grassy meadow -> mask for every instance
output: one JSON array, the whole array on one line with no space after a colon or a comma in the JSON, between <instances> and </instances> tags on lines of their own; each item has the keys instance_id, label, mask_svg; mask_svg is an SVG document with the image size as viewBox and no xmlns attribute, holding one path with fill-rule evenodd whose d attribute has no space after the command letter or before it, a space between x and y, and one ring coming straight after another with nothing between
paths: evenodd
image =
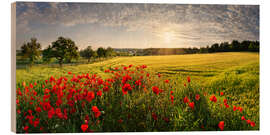
<instances>
[{"instance_id":1,"label":"grassy meadow","mask_svg":"<svg viewBox=\"0 0 270 135\"><path fill-rule=\"evenodd\" d=\"M149 66L148 70L155 72L161 73L167 76L191 76L199 80L210 79L208 78L214 77L230 69L250 65L259 65L259 53L229 53L223 53L201 54L178 55L156 56L146 56L124 57L118 57L114 58L104 61L91 64L85 64L69 66L65 66L61 68L55 67L52 68L45 65L41 66L31 67L31 69L16 69L16 81L19 82L25 81L25 82L42 79L43 80L48 78L51 76L60 76L70 71L76 74L83 73L91 73L100 74L101 76L105 76L104 69L115 66L134 64L135 65L142 65L144 64Z\"/></svg>"},{"instance_id":2,"label":"grassy meadow","mask_svg":"<svg viewBox=\"0 0 270 135\"><path fill-rule=\"evenodd\" d=\"M171 119L170 124L159 122L154 123L150 120L145 122L138 121L144 119L137 116L133 119L134 123L125 123L125 118L122 116L119 123L120 116L116 115L119 124L123 119L125 124L130 126L114 127L115 122L101 118L100 121L104 121L103 126L88 126L95 131L167 131L219 130L220 125L214 121L225 121L225 130L259 130L259 53L237 52L230 52L226 53L195 54L179 55L151 56L117 57L103 61L90 64L85 64L59 67L49 67L45 65L35 66L25 69L17 69L16 74L17 88L23 88L22 83L28 84L33 83L44 84L44 80L48 80L52 75L55 79L64 76L68 76L68 71L75 75L88 74L96 74L104 80L115 75L104 72L106 70L114 70L115 67L120 67L127 66L131 64L135 67L142 65L147 65L143 72L151 73L154 76L160 74L164 80L157 78L152 78L151 84L148 79L143 81L148 87L143 89L148 89L152 92L152 86L156 86L165 91L173 90L175 94L174 99L176 109L169 107L173 113L168 115L166 111L162 112L162 105L160 110L157 108L156 112L160 112L151 116L159 115L165 115ZM135 97L126 97L122 100L124 101L130 110L121 110L124 112L135 113L141 114L138 111L143 110L149 103L155 104L164 99L157 99L148 94L142 94L139 86L137 94L131 93ZM232 106L242 106L245 116L256 123L252 128L243 126L246 122L239 123L234 117L240 117L244 114L239 114L235 112L225 111L218 107L214 107L213 103L208 100L214 94L222 106L224 97L220 92L224 93ZM192 91L195 95L198 89L202 102L198 107L195 99L195 109L201 110L189 116L185 111L190 112L193 110L192 104L188 104L192 109L190 110L180 103L185 96L185 90ZM151 98L151 101L143 100L143 106L136 105L135 109L131 107L134 102L125 102L128 99L136 98L144 97ZM106 115L112 119L116 116L106 114L104 103L95 100L94 104L104 109ZM81 132L77 129L84 128L79 124L71 126L69 132ZM59 129L55 127L46 130L46 132L62 132L67 129ZM16 125L20 133L25 131L23 122ZM101 100L114 102L111 98L106 99L105 91ZM125 86L112 85L111 88L115 90ZM170 80L171 85L162 84L165 79ZM152 114L145 113L141 115L148 119ZM187 82L187 77L191 79L191 83ZM31 132L40 132L33 128ZM208 110L201 109L202 107L209 108ZM110 129L110 124L116 130ZM131 79L138 77L135 75ZM135 84L135 83L133 88L137 89ZM195 121L186 120L191 119ZM188 85L187 87L183 85ZM193 95L189 93L188 95Z\"/></svg>"}]
</instances>

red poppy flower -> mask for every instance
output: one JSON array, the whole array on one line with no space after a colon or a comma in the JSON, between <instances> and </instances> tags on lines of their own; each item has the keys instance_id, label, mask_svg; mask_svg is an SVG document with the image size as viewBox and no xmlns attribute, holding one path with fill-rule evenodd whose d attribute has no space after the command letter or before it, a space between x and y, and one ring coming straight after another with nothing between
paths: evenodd
<instances>
[{"instance_id":1,"label":"red poppy flower","mask_svg":"<svg viewBox=\"0 0 270 135\"><path fill-rule=\"evenodd\" d=\"M161 74L159 72L158 75L159 79L161 76Z\"/></svg>"},{"instance_id":2,"label":"red poppy flower","mask_svg":"<svg viewBox=\"0 0 270 135\"><path fill-rule=\"evenodd\" d=\"M184 97L184 103L188 103L189 101L188 97Z\"/></svg>"},{"instance_id":3,"label":"red poppy flower","mask_svg":"<svg viewBox=\"0 0 270 135\"><path fill-rule=\"evenodd\" d=\"M94 112L96 118L98 118L101 114L101 113L97 107L98 106L93 106L92 108L92 112Z\"/></svg>"},{"instance_id":4,"label":"red poppy flower","mask_svg":"<svg viewBox=\"0 0 270 135\"><path fill-rule=\"evenodd\" d=\"M59 98L58 100L57 98L56 104L58 107L62 104L62 100Z\"/></svg>"},{"instance_id":5,"label":"red poppy flower","mask_svg":"<svg viewBox=\"0 0 270 135\"><path fill-rule=\"evenodd\" d=\"M201 125L201 128L204 129L204 127L205 126Z\"/></svg>"},{"instance_id":6,"label":"red poppy flower","mask_svg":"<svg viewBox=\"0 0 270 135\"><path fill-rule=\"evenodd\" d=\"M224 104L227 103L227 99L225 99L223 100Z\"/></svg>"},{"instance_id":7,"label":"red poppy flower","mask_svg":"<svg viewBox=\"0 0 270 135\"><path fill-rule=\"evenodd\" d=\"M98 85L104 84L103 83L103 81L100 77L98 80Z\"/></svg>"},{"instance_id":8,"label":"red poppy flower","mask_svg":"<svg viewBox=\"0 0 270 135\"><path fill-rule=\"evenodd\" d=\"M98 90L100 91L97 91L97 95L101 97L102 95L102 91Z\"/></svg>"},{"instance_id":9,"label":"red poppy flower","mask_svg":"<svg viewBox=\"0 0 270 135\"><path fill-rule=\"evenodd\" d=\"M98 118L101 114L101 112L99 111L97 112L95 112L95 117Z\"/></svg>"},{"instance_id":10,"label":"red poppy flower","mask_svg":"<svg viewBox=\"0 0 270 135\"><path fill-rule=\"evenodd\" d=\"M68 74L73 74L70 72L68 72Z\"/></svg>"},{"instance_id":11,"label":"red poppy flower","mask_svg":"<svg viewBox=\"0 0 270 135\"><path fill-rule=\"evenodd\" d=\"M33 86L31 82L29 86L31 88L33 88Z\"/></svg>"},{"instance_id":12,"label":"red poppy flower","mask_svg":"<svg viewBox=\"0 0 270 135\"><path fill-rule=\"evenodd\" d=\"M198 94L196 94L195 99L198 101L200 99L200 95Z\"/></svg>"},{"instance_id":13,"label":"red poppy flower","mask_svg":"<svg viewBox=\"0 0 270 135\"><path fill-rule=\"evenodd\" d=\"M53 107L48 111L48 118L51 119L55 113L55 111Z\"/></svg>"},{"instance_id":14,"label":"red poppy flower","mask_svg":"<svg viewBox=\"0 0 270 135\"><path fill-rule=\"evenodd\" d=\"M224 121L220 121L218 125L221 131L225 130L224 129Z\"/></svg>"},{"instance_id":15,"label":"red poppy flower","mask_svg":"<svg viewBox=\"0 0 270 135\"><path fill-rule=\"evenodd\" d=\"M237 107L235 106L233 106L233 111L236 111L237 109Z\"/></svg>"},{"instance_id":16,"label":"red poppy flower","mask_svg":"<svg viewBox=\"0 0 270 135\"><path fill-rule=\"evenodd\" d=\"M28 132L29 126L24 126L24 131L27 132Z\"/></svg>"},{"instance_id":17,"label":"red poppy flower","mask_svg":"<svg viewBox=\"0 0 270 135\"><path fill-rule=\"evenodd\" d=\"M20 91L18 91L18 95L22 96L22 92Z\"/></svg>"},{"instance_id":18,"label":"red poppy flower","mask_svg":"<svg viewBox=\"0 0 270 135\"><path fill-rule=\"evenodd\" d=\"M127 73L126 75L122 77L122 84L125 84L127 81L132 79L131 76L130 77Z\"/></svg>"},{"instance_id":19,"label":"red poppy flower","mask_svg":"<svg viewBox=\"0 0 270 135\"><path fill-rule=\"evenodd\" d=\"M242 115L241 120L246 120L244 116L243 117Z\"/></svg>"},{"instance_id":20,"label":"red poppy flower","mask_svg":"<svg viewBox=\"0 0 270 135\"><path fill-rule=\"evenodd\" d=\"M251 127L254 127L255 126L255 122L250 122Z\"/></svg>"},{"instance_id":21,"label":"red poppy flower","mask_svg":"<svg viewBox=\"0 0 270 135\"><path fill-rule=\"evenodd\" d=\"M37 127L39 123L39 118L36 118L35 122L34 120L34 127Z\"/></svg>"},{"instance_id":22,"label":"red poppy flower","mask_svg":"<svg viewBox=\"0 0 270 135\"><path fill-rule=\"evenodd\" d=\"M171 122L170 121L169 118L165 117L162 119L167 123Z\"/></svg>"},{"instance_id":23,"label":"red poppy flower","mask_svg":"<svg viewBox=\"0 0 270 135\"><path fill-rule=\"evenodd\" d=\"M135 85L140 86L142 84L141 81L142 80L137 80L135 83Z\"/></svg>"},{"instance_id":24,"label":"red poppy flower","mask_svg":"<svg viewBox=\"0 0 270 135\"><path fill-rule=\"evenodd\" d=\"M216 99L215 95L212 95L210 98L211 101L213 102L217 102L217 97Z\"/></svg>"},{"instance_id":25,"label":"red poppy flower","mask_svg":"<svg viewBox=\"0 0 270 135\"><path fill-rule=\"evenodd\" d=\"M246 123L249 124L251 123L251 120L246 120Z\"/></svg>"},{"instance_id":26,"label":"red poppy flower","mask_svg":"<svg viewBox=\"0 0 270 135\"><path fill-rule=\"evenodd\" d=\"M51 82L55 81L55 79L52 75L49 80Z\"/></svg>"},{"instance_id":27,"label":"red poppy flower","mask_svg":"<svg viewBox=\"0 0 270 135\"><path fill-rule=\"evenodd\" d=\"M167 79L163 82L168 83L169 83L169 80Z\"/></svg>"},{"instance_id":28,"label":"red poppy flower","mask_svg":"<svg viewBox=\"0 0 270 135\"><path fill-rule=\"evenodd\" d=\"M154 112L152 114L152 118L155 120L157 120L158 117L157 116Z\"/></svg>"},{"instance_id":29,"label":"red poppy flower","mask_svg":"<svg viewBox=\"0 0 270 135\"><path fill-rule=\"evenodd\" d=\"M157 86L153 86L152 89L153 92L157 95L160 93L159 88Z\"/></svg>"},{"instance_id":30,"label":"red poppy flower","mask_svg":"<svg viewBox=\"0 0 270 135\"><path fill-rule=\"evenodd\" d=\"M238 107L238 109L241 113L243 110L243 108L242 107Z\"/></svg>"},{"instance_id":31,"label":"red poppy flower","mask_svg":"<svg viewBox=\"0 0 270 135\"><path fill-rule=\"evenodd\" d=\"M146 65L142 65L141 68L143 69L148 67Z\"/></svg>"},{"instance_id":32,"label":"red poppy flower","mask_svg":"<svg viewBox=\"0 0 270 135\"><path fill-rule=\"evenodd\" d=\"M172 95L170 96L172 101L174 100L174 96Z\"/></svg>"},{"instance_id":33,"label":"red poppy flower","mask_svg":"<svg viewBox=\"0 0 270 135\"><path fill-rule=\"evenodd\" d=\"M94 99L95 95L93 91L88 91L86 99L89 103L90 102Z\"/></svg>"},{"instance_id":34,"label":"red poppy flower","mask_svg":"<svg viewBox=\"0 0 270 135\"><path fill-rule=\"evenodd\" d=\"M170 97L171 99L172 105L174 101L174 96L172 95Z\"/></svg>"},{"instance_id":35,"label":"red poppy flower","mask_svg":"<svg viewBox=\"0 0 270 135\"><path fill-rule=\"evenodd\" d=\"M190 106L193 110L194 108L194 102L190 102L189 104L189 108Z\"/></svg>"},{"instance_id":36,"label":"red poppy flower","mask_svg":"<svg viewBox=\"0 0 270 135\"><path fill-rule=\"evenodd\" d=\"M55 111L58 118L63 118L63 115L60 108L56 108L56 110Z\"/></svg>"},{"instance_id":37,"label":"red poppy flower","mask_svg":"<svg viewBox=\"0 0 270 135\"><path fill-rule=\"evenodd\" d=\"M220 96L223 96L225 94L222 92L220 92Z\"/></svg>"},{"instance_id":38,"label":"red poppy flower","mask_svg":"<svg viewBox=\"0 0 270 135\"><path fill-rule=\"evenodd\" d=\"M126 92L132 90L132 89L130 84L124 84L123 88L122 86L122 91L124 95L128 93Z\"/></svg>"},{"instance_id":39,"label":"red poppy flower","mask_svg":"<svg viewBox=\"0 0 270 135\"><path fill-rule=\"evenodd\" d=\"M224 103L225 107L228 108L229 108L229 105L226 103Z\"/></svg>"},{"instance_id":40,"label":"red poppy flower","mask_svg":"<svg viewBox=\"0 0 270 135\"><path fill-rule=\"evenodd\" d=\"M36 112L41 112L41 108L39 107L37 107L36 110Z\"/></svg>"},{"instance_id":41,"label":"red poppy flower","mask_svg":"<svg viewBox=\"0 0 270 135\"><path fill-rule=\"evenodd\" d=\"M84 133L88 128L88 124L82 124L81 127L81 129Z\"/></svg>"},{"instance_id":42,"label":"red poppy flower","mask_svg":"<svg viewBox=\"0 0 270 135\"><path fill-rule=\"evenodd\" d=\"M187 77L187 81L189 84L191 80L189 76Z\"/></svg>"},{"instance_id":43,"label":"red poppy flower","mask_svg":"<svg viewBox=\"0 0 270 135\"><path fill-rule=\"evenodd\" d=\"M120 119L119 118L118 123L122 123L123 121L124 120Z\"/></svg>"},{"instance_id":44,"label":"red poppy flower","mask_svg":"<svg viewBox=\"0 0 270 135\"><path fill-rule=\"evenodd\" d=\"M109 87L108 86L104 86L103 89L104 92L108 92L109 91Z\"/></svg>"},{"instance_id":45,"label":"red poppy flower","mask_svg":"<svg viewBox=\"0 0 270 135\"><path fill-rule=\"evenodd\" d=\"M93 112L96 112L100 110L96 107L98 106L93 106L92 109Z\"/></svg>"},{"instance_id":46,"label":"red poppy flower","mask_svg":"<svg viewBox=\"0 0 270 135\"><path fill-rule=\"evenodd\" d=\"M32 114L32 110L29 109L28 112L31 116Z\"/></svg>"},{"instance_id":47,"label":"red poppy flower","mask_svg":"<svg viewBox=\"0 0 270 135\"><path fill-rule=\"evenodd\" d=\"M63 116L66 121L67 119L67 109L64 109L64 116Z\"/></svg>"},{"instance_id":48,"label":"red poppy flower","mask_svg":"<svg viewBox=\"0 0 270 135\"><path fill-rule=\"evenodd\" d=\"M33 124L33 120L34 116L32 115L28 115L27 114L26 119L28 119L28 120L31 125Z\"/></svg>"}]
</instances>

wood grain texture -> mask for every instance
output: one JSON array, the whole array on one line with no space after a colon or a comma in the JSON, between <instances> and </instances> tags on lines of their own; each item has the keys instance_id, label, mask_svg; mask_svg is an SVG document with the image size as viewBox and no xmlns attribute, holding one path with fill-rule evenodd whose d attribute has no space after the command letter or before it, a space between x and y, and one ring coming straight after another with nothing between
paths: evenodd
<instances>
[{"instance_id":1,"label":"wood grain texture","mask_svg":"<svg viewBox=\"0 0 270 135\"><path fill-rule=\"evenodd\" d=\"M11 130L12 132L16 132L16 3L12 3L11 6L11 69L12 67L11 72Z\"/></svg>"}]
</instances>

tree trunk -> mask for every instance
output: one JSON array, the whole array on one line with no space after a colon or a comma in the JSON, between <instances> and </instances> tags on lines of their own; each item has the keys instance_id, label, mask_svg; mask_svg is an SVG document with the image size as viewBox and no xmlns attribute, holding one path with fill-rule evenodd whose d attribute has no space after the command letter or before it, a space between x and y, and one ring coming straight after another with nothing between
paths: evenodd
<instances>
[{"instance_id":1,"label":"tree trunk","mask_svg":"<svg viewBox=\"0 0 270 135\"><path fill-rule=\"evenodd\" d=\"M59 61L60 68L62 68L63 59L62 61L62 59L60 60Z\"/></svg>"}]
</instances>

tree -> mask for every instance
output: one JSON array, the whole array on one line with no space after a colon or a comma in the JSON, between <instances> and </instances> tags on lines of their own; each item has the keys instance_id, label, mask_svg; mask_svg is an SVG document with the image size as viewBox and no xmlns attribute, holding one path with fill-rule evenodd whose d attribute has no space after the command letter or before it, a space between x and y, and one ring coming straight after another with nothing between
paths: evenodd
<instances>
[{"instance_id":1,"label":"tree","mask_svg":"<svg viewBox=\"0 0 270 135\"><path fill-rule=\"evenodd\" d=\"M248 50L251 51L256 51L256 47L254 43L252 41L249 45Z\"/></svg>"},{"instance_id":2,"label":"tree","mask_svg":"<svg viewBox=\"0 0 270 135\"><path fill-rule=\"evenodd\" d=\"M52 57L53 57L52 52L52 47L49 45L47 48L42 51L42 58L45 63L49 63L50 62Z\"/></svg>"},{"instance_id":3,"label":"tree","mask_svg":"<svg viewBox=\"0 0 270 135\"><path fill-rule=\"evenodd\" d=\"M216 43L212 45L211 48L211 52L218 52L219 50L219 45L220 44Z\"/></svg>"},{"instance_id":4,"label":"tree","mask_svg":"<svg viewBox=\"0 0 270 135\"><path fill-rule=\"evenodd\" d=\"M245 40L241 42L240 46L240 50L243 51L247 51L249 46L251 42L252 41L250 41Z\"/></svg>"},{"instance_id":5,"label":"tree","mask_svg":"<svg viewBox=\"0 0 270 135\"><path fill-rule=\"evenodd\" d=\"M38 43L36 38L31 38L31 41L23 44L23 46L21 48L22 51L21 52L23 57L25 58L29 58L30 65L33 65L36 60L40 57L41 51L41 47L40 43Z\"/></svg>"},{"instance_id":6,"label":"tree","mask_svg":"<svg viewBox=\"0 0 270 135\"><path fill-rule=\"evenodd\" d=\"M60 66L61 68L64 61L65 60L67 60L67 62L71 62L72 59L77 59L79 57L78 48L75 44L76 43L69 38L60 37L55 41L51 43L53 44L46 49L45 49L43 54L45 59L55 58L57 59Z\"/></svg>"},{"instance_id":7,"label":"tree","mask_svg":"<svg viewBox=\"0 0 270 135\"><path fill-rule=\"evenodd\" d=\"M228 42L224 42L223 45L223 50L226 52L230 51L230 46Z\"/></svg>"},{"instance_id":8,"label":"tree","mask_svg":"<svg viewBox=\"0 0 270 135\"><path fill-rule=\"evenodd\" d=\"M95 51L92 50L91 46L88 46L88 47L80 52L80 55L88 60L88 62L89 62L91 58L95 57L96 54Z\"/></svg>"},{"instance_id":9,"label":"tree","mask_svg":"<svg viewBox=\"0 0 270 135\"><path fill-rule=\"evenodd\" d=\"M106 50L105 55L105 57L110 57L114 55L114 50L110 47L109 46Z\"/></svg>"},{"instance_id":10,"label":"tree","mask_svg":"<svg viewBox=\"0 0 270 135\"><path fill-rule=\"evenodd\" d=\"M103 47L99 47L97 50L97 54L99 58L104 57L105 57L105 52L106 54L105 50L106 51Z\"/></svg>"},{"instance_id":11,"label":"tree","mask_svg":"<svg viewBox=\"0 0 270 135\"><path fill-rule=\"evenodd\" d=\"M232 46L232 51L239 51L240 49L240 44L238 40L233 40L231 44Z\"/></svg>"},{"instance_id":12,"label":"tree","mask_svg":"<svg viewBox=\"0 0 270 135\"><path fill-rule=\"evenodd\" d=\"M75 59L77 60L79 57L79 55L78 48L73 41L69 40L67 40L72 42L67 44L68 45L67 50L66 59L68 63L71 63L72 60Z\"/></svg>"},{"instance_id":13,"label":"tree","mask_svg":"<svg viewBox=\"0 0 270 135\"><path fill-rule=\"evenodd\" d=\"M260 45L259 41L256 41L254 42L255 46L255 51L258 52L260 51Z\"/></svg>"}]
</instances>

